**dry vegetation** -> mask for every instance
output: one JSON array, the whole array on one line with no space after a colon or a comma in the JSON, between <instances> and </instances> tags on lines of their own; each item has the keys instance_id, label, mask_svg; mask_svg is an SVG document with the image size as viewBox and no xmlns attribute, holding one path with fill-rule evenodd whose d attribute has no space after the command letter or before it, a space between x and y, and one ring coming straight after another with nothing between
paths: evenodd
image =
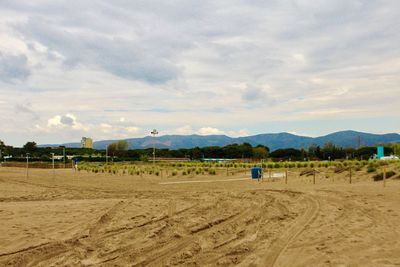
<instances>
[{"instance_id":1,"label":"dry vegetation","mask_svg":"<svg viewBox=\"0 0 400 267\"><path fill-rule=\"evenodd\" d=\"M170 164L118 164L100 167L95 164L81 165L79 171L58 169L55 173L50 169L30 169L28 178L24 168L0 167L0 266L202 266L400 266L400 182L399 177L400 167L399 163L337 162L292 163L267 163L264 167L270 168L271 177L288 169L287 185L284 178L266 178L262 181L242 179L249 176L249 164L202 164L184 163ZM383 173L384 168L393 174L384 187L382 180L375 178ZM352 184L350 182L350 165Z\"/></svg>"}]
</instances>

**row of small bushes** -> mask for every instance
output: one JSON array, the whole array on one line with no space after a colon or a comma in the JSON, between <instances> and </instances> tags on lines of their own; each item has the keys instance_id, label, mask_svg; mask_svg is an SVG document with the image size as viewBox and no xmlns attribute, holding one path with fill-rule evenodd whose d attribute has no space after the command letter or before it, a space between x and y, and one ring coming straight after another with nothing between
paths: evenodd
<instances>
[{"instance_id":1,"label":"row of small bushes","mask_svg":"<svg viewBox=\"0 0 400 267\"><path fill-rule=\"evenodd\" d=\"M105 165L106 166L98 165L93 165L85 164L79 166L78 171L82 171L86 170L89 174L90 172L95 173L105 173L117 175L118 174L127 175L125 174L134 175L141 175L146 174L160 176L162 169L155 167L156 168L147 166L142 168L137 166L129 167L131 166ZM174 176L178 175L179 173L184 176L193 174L198 175L203 174L216 175L216 169L207 167L203 168L189 167L191 168L185 168L180 170L178 169L171 169L173 170L166 169L165 173L168 177L169 175Z\"/></svg>"},{"instance_id":2,"label":"row of small bushes","mask_svg":"<svg viewBox=\"0 0 400 267\"><path fill-rule=\"evenodd\" d=\"M385 174L381 173L379 173L373 176L373 178L374 181L379 181L383 180L383 175ZM387 171L386 174L386 179L388 179L394 176L395 175L397 174L393 171Z\"/></svg>"},{"instance_id":3,"label":"row of small bushes","mask_svg":"<svg viewBox=\"0 0 400 267\"><path fill-rule=\"evenodd\" d=\"M89 172L98 173L120 174L141 175L146 174L159 176L164 168L166 171L167 176L169 176L168 170L172 169L170 175L174 176L180 174L185 175L216 174L216 170L219 168L226 168L228 172L228 168L241 168L241 170L247 170L256 165L249 163L215 163L192 162L188 163L161 163L156 165L156 167L149 164L130 164L112 163L103 165L91 163L79 164L79 170L85 170ZM309 162L270 162L259 164L265 169L296 168L326 168L333 167L336 173L340 173L351 167L358 171L367 164L367 173L376 172L377 168L387 164L390 162L382 161L325 161L321 162L317 161L311 161ZM400 169L400 164L398 168Z\"/></svg>"}]
</instances>

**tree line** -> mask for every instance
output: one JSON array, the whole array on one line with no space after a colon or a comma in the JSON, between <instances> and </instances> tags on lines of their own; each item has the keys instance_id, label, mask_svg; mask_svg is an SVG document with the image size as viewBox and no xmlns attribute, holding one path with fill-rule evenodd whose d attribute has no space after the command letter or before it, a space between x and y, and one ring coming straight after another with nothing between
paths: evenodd
<instances>
[{"instance_id":1,"label":"tree line","mask_svg":"<svg viewBox=\"0 0 400 267\"><path fill-rule=\"evenodd\" d=\"M232 144L222 147L216 146L175 149L156 149L156 157L188 158L194 160L199 160L209 158L240 159L271 159L276 161L283 160L299 161L308 160L326 160L349 159L356 159L365 160L371 158L376 152L376 147L362 147L357 149L351 148L342 148L330 142L322 146L312 145L307 149L298 149L292 148L278 149L271 152L267 146L261 145L253 146L249 143L237 144ZM5 145L0 139L0 149L1 153L0 158L6 156L12 156L13 160L23 160L28 152L31 159L47 161L51 159L51 152L58 156L63 155L64 151L68 155L75 155L85 160L104 161L107 153L111 160L147 160L152 156L153 148L137 149L128 149L128 143L124 140L118 141L108 145L107 149L70 148L60 147L53 148L49 147L38 147L35 142L28 142L21 148L14 147ZM385 145L385 155L400 154L400 144Z\"/></svg>"}]
</instances>

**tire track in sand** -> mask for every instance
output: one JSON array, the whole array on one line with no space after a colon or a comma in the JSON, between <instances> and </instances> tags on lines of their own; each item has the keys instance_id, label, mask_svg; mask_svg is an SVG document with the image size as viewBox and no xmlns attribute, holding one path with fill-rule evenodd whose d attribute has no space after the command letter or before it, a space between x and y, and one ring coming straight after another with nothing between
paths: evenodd
<instances>
[{"instance_id":1,"label":"tire track in sand","mask_svg":"<svg viewBox=\"0 0 400 267\"><path fill-rule=\"evenodd\" d=\"M197 240L199 236L205 233L203 232L207 232L217 229L215 228L220 228L229 223L232 223L246 217L250 211L243 210L235 214L228 216L223 219L217 220L217 222L213 224L214 223L207 224L207 227L202 228L191 231L191 235L190 235L175 243L171 243L169 246L165 246L160 250L154 252L151 256L152 257L148 257L143 261L132 266L147 266L145 265L154 266L158 266L161 264L162 260L181 251Z\"/></svg>"},{"instance_id":2,"label":"tire track in sand","mask_svg":"<svg viewBox=\"0 0 400 267\"><path fill-rule=\"evenodd\" d=\"M117 211L130 203L127 203L123 200L121 200L104 213L89 229L83 229L83 231L67 239L48 242L34 246L23 248L19 250L7 253L0 254L0 260L0 265L4 263L9 265L11 264L21 266L34 266L43 264L60 255L73 251L75 248L80 247L88 248L92 246L99 237L100 228L109 223ZM80 241L89 239L89 244L84 245ZM7 259L3 262L1 258L11 256L11 258Z\"/></svg>"},{"instance_id":3,"label":"tire track in sand","mask_svg":"<svg viewBox=\"0 0 400 267\"><path fill-rule=\"evenodd\" d=\"M280 256L285 250L291 242L305 230L306 226L313 222L316 219L320 209L318 200L310 196L304 196L303 202L304 200L307 206L307 210L298 218L295 221L286 232L279 237L278 240L273 243L268 251L267 255L265 257L262 261L264 266L274 266L278 260Z\"/></svg>"}]
</instances>

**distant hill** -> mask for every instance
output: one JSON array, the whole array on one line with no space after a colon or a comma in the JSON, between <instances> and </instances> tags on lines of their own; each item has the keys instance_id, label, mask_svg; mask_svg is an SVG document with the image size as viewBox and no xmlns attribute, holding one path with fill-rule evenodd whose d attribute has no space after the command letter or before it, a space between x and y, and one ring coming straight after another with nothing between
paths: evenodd
<instances>
[{"instance_id":1,"label":"distant hill","mask_svg":"<svg viewBox=\"0 0 400 267\"><path fill-rule=\"evenodd\" d=\"M342 131L314 138L312 137L300 136L288 133L284 133L262 134L244 137L233 138L225 135L209 135L205 136L199 135L168 135L160 136L155 138L148 136L141 138L134 138L126 139L129 144L129 148L152 148L155 141L157 148L166 148L171 149L216 146L225 146L230 144L247 142L254 146L260 144L268 146L272 150L283 148L302 148L307 149L310 145L314 144L322 146L328 142L332 142L341 147L351 147L356 148L359 144L365 146L374 146L372 145L400 142L400 134L395 133L383 134L374 134L352 131ZM107 145L115 141L115 140L94 141L94 149L105 149ZM40 145L40 147L58 146L62 145L73 148L80 147L80 143L66 143L64 144L50 144Z\"/></svg>"}]
</instances>

